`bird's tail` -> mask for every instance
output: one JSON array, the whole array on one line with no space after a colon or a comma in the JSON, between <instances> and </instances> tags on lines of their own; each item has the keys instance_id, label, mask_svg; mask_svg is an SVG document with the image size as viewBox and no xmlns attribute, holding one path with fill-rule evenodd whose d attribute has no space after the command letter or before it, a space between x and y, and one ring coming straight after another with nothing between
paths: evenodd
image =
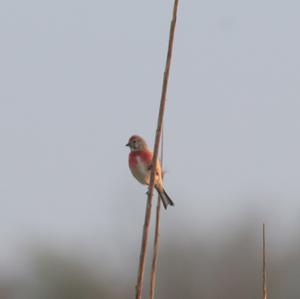
<instances>
[{"instance_id":1,"label":"bird's tail","mask_svg":"<svg viewBox=\"0 0 300 299\"><path fill-rule=\"evenodd\" d=\"M163 188L161 189L157 187L155 187L157 191L158 192L163 204L163 205L166 210L168 205L174 206L174 203Z\"/></svg>"}]
</instances>

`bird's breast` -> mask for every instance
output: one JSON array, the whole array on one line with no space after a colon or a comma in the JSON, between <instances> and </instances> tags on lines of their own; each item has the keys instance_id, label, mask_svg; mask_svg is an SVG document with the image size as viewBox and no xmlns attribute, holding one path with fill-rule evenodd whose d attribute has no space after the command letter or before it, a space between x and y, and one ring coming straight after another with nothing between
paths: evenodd
<instances>
[{"instance_id":1,"label":"bird's breast","mask_svg":"<svg viewBox=\"0 0 300 299\"><path fill-rule=\"evenodd\" d=\"M150 173L147 165L148 165L142 156L137 153L133 152L132 152L129 157L129 164L131 171L134 176L140 183L144 184L148 184L149 182L149 173Z\"/></svg>"}]
</instances>

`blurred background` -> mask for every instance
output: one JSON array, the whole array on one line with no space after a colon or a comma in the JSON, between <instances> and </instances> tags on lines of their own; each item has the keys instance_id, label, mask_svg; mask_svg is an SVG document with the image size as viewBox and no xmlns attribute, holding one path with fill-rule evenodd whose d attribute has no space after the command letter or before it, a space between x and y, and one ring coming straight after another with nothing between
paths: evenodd
<instances>
[{"instance_id":1,"label":"blurred background","mask_svg":"<svg viewBox=\"0 0 300 299\"><path fill-rule=\"evenodd\" d=\"M133 179L128 168L126 143L131 134L140 134L153 146L173 1L72 1L2 0L0 4L0 137L0 298L23 299L132 298L135 286L147 189ZM180 2L165 122L164 159L166 188L176 205L162 212L161 247L159 261L157 298L245 298L261 298L261 273L262 223L266 222L269 298L299 298L300 249L300 169L299 112L300 78L299 3L294 1L191 1Z\"/></svg>"}]
</instances>

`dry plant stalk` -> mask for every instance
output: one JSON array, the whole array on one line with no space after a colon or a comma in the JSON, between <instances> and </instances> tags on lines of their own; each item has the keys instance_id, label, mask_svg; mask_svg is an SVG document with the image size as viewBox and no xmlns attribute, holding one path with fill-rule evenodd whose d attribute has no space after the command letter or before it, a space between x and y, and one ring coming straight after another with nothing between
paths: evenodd
<instances>
[{"instance_id":1,"label":"dry plant stalk","mask_svg":"<svg viewBox=\"0 0 300 299\"><path fill-rule=\"evenodd\" d=\"M157 201L156 216L155 229L154 246L153 251L152 266L151 270L150 287L150 299L154 299L155 297L156 284L157 278L156 280L157 274L157 267L158 259L160 235L160 221L161 201L159 195L158 196ZM161 166L163 170L163 149L164 133L162 128L161 145L161 156L160 161L161 159ZM164 175L162 171L162 180Z\"/></svg>"},{"instance_id":2,"label":"dry plant stalk","mask_svg":"<svg viewBox=\"0 0 300 299\"><path fill-rule=\"evenodd\" d=\"M156 212L155 232L154 243L153 255L152 264L151 274L150 289L150 299L154 299L155 297L156 284L157 270L158 255L159 251L160 223L160 215L161 201L158 194L158 198Z\"/></svg>"},{"instance_id":3,"label":"dry plant stalk","mask_svg":"<svg viewBox=\"0 0 300 299\"><path fill-rule=\"evenodd\" d=\"M159 146L161 135L161 131L163 120L164 113L165 109L166 98L169 76L172 54L175 29L177 15L177 11L178 5L179 0L174 0L173 14L170 29L169 41L167 57L163 80L162 90L161 97L159 113L156 132L154 149L150 181L148 195L144 224L143 230L143 234L141 247L139 264L138 275L136 287L136 299L141 299L144 279L146 257L147 251L147 246L149 234L151 213L152 201L153 194L155 173L157 161Z\"/></svg>"},{"instance_id":4,"label":"dry plant stalk","mask_svg":"<svg viewBox=\"0 0 300 299\"><path fill-rule=\"evenodd\" d=\"M263 222L263 278L263 299L267 299L268 297L267 290L266 273L266 250L265 233L265 225Z\"/></svg>"}]
</instances>

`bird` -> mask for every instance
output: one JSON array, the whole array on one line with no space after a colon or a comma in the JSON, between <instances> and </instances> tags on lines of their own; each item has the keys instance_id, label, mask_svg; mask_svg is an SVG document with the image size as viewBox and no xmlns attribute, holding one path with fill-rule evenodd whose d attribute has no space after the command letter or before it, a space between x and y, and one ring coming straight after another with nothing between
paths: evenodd
<instances>
[{"instance_id":1,"label":"bird","mask_svg":"<svg viewBox=\"0 0 300 299\"><path fill-rule=\"evenodd\" d=\"M130 149L129 158L128 160L130 169L132 174L141 184L148 185L150 184L150 180L152 164L153 152L149 148L145 140L141 137L137 135L132 135L129 139L128 143L126 144ZM168 195L165 190L163 184L162 175L162 171L160 161L157 161L156 172L155 177L154 186L157 191L165 209L167 209L168 205L174 206L174 203Z\"/></svg>"}]
</instances>

